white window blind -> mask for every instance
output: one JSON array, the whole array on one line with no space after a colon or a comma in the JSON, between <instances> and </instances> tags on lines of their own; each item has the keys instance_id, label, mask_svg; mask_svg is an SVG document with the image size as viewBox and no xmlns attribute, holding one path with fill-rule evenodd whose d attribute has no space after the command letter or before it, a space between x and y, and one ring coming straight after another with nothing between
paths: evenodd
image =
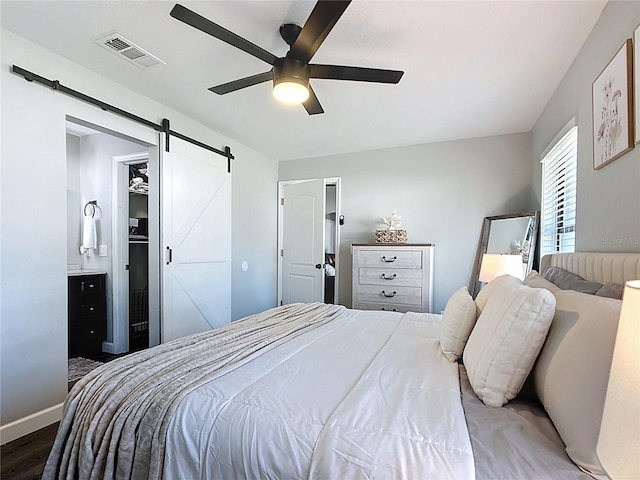
<instances>
[{"instance_id":1,"label":"white window blind","mask_svg":"<svg viewBox=\"0 0 640 480\"><path fill-rule=\"evenodd\" d=\"M577 126L573 126L551 149L542 160L543 167L542 184L542 243L541 254L546 254L562 252L575 252L576 200L577 152Z\"/></svg>"}]
</instances>

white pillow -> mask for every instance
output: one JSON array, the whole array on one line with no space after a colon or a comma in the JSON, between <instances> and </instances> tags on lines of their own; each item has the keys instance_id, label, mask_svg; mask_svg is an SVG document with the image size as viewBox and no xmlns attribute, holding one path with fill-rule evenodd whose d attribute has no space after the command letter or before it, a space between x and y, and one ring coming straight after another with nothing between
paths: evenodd
<instances>
[{"instance_id":1,"label":"white pillow","mask_svg":"<svg viewBox=\"0 0 640 480\"><path fill-rule=\"evenodd\" d=\"M449 298L442 317L440 325L440 338L441 348L444 355L449 361L454 362L461 356L476 319L476 306L466 287L463 287L458 290Z\"/></svg>"},{"instance_id":2,"label":"white pillow","mask_svg":"<svg viewBox=\"0 0 640 480\"><path fill-rule=\"evenodd\" d=\"M556 312L546 340L533 370L535 391L566 446L567 454L580 468L596 478L608 478L600 463L596 452L615 341L621 304L620 300L601 297L569 290L562 290L555 293L556 301Z\"/></svg>"},{"instance_id":3,"label":"white pillow","mask_svg":"<svg viewBox=\"0 0 640 480\"><path fill-rule=\"evenodd\" d=\"M502 286L508 284L521 285L522 281L519 279L510 275L505 274L497 277L483 287L477 295L475 301L477 308L477 315L479 316L486 304L491 294Z\"/></svg>"},{"instance_id":4,"label":"white pillow","mask_svg":"<svg viewBox=\"0 0 640 480\"><path fill-rule=\"evenodd\" d=\"M554 314L556 301L552 293L545 289L535 288L520 284L506 283L493 291L480 315L464 349L463 358L472 388L478 397L487 405L499 407L515 397L520 390L529 373L544 342Z\"/></svg>"}]
</instances>

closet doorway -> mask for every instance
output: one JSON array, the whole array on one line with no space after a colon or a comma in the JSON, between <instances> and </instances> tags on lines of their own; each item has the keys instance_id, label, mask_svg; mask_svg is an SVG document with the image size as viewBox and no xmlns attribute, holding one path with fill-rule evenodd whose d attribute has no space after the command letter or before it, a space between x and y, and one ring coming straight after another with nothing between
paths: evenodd
<instances>
[{"instance_id":1,"label":"closet doorway","mask_svg":"<svg viewBox=\"0 0 640 480\"><path fill-rule=\"evenodd\" d=\"M158 246L159 238L158 191L158 163L148 151L113 157L114 173L114 248L113 282L114 286L114 342L118 353L127 351L134 352L159 344L159 309L157 300L159 288Z\"/></svg>"},{"instance_id":2,"label":"closet doorway","mask_svg":"<svg viewBox=\"0 0 640 480\"><path fill-rule=\"evenodd\" d=\"M145 162L128 164L129 170L128 188L129 192L128 225L129 229L128 236L129 256L127 266L129 273L129 317L128 321L129 329L129 353L150 347L149 346L149 234L148 230L149 212L148 192L149 188L148 175L148 158Z\"/></svg>"},{"instance_id":3,"label":"closet doorway","mask_svg":"<svg viewBox=\"0 0 640 480\"><path fill-rule=\"evenodd\" d=\"M336 183L330 183L325 185L325 240L324 249L325 253L324 280L324 303L331 304L335 304L337 299L336 272L336 268L337 264L336 260L338 239L337 240L338 230L337 226L341 220L337 216L337 187Z\"/></svg>"}]
</instances>

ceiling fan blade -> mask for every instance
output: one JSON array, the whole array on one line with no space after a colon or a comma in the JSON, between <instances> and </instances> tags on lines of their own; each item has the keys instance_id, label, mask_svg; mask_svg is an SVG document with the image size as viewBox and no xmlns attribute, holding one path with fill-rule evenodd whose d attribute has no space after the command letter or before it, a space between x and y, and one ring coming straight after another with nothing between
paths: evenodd
<instances>
[{"instance_id":1,"label":"ceiling fan blade","mask_svg":"<svg viewBox=\"0 0 640 480\"><path fill-rule=\"evenodd\" d=\"M310 116L311 115L321 114L325 112L324 111L314 91L309 84L309 98L302 104Z\"/></svg>"},{"instance_id":2,"label":"ceiling fan blade","mask_svg":"<svg viewBox=\"0 0 640 480\"><path fill-rule=\"evenodd\" d=\"M351 0L344 1L324 0L319 0L310 15L295 41L291 46L288 56L295 58L304 62L308 63L351 2Z\"/></svg>"},{"instance_id":3,"label":"ceiling fan blade","mask_svg":"<svg viewBox=\"0 0 640 480\"><path fill-rule=\"evenodd\" d=\"M310 78L356 81L395 84L399 82L405 72L402 71L381 69L361 67L345 66L328 65L310 64Z\"/></svg>"},{"instance_id":4,"label":"ceiling fan blade","mask_svg":"<svg viewBox=\"0 0 640 480\"><path fill-rule=\"evenodd\" d=\"M219 95L223 95L234 91L272 80L272 71L266 72L243 78L209 88L209 90Z\"/></svg>"},{"instance_id":5,"label":"ceiling fan blade","mask_svg":"<svg viewBox=\"0 0 640 480\"><path fill-rule=\"evenodd\" d=\"M171 16L193 27L218 39L272 65L277 58L276 56L249 41L226 29L216 24L196 13L177 3L170 12Z\"/></svg>"}]
</instances>

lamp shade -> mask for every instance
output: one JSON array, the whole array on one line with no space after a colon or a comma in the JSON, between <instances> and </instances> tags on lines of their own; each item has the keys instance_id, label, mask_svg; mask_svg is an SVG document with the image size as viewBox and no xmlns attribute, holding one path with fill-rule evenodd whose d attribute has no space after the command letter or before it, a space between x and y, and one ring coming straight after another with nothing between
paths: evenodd
<instances>
[{"instance_id":1,"label":"lamp shade","mask_svg":"<svg viewBox=\"0 0 640 480\"><path fill-rule=\"evenodd\" d=\"M484 254L482 260L479 276L479 281L484 282L489 282L500 275L508 274L517 278L522 279L523 277L523 263L521 255L497 254Z\"/></svg>"},{"instance_id":2,"label":"lamp shade","mask_svg":"<svg viewBox=\"0 0 640 480\"><path fill-rule=\"evenodd\" d=\"M299 79L292 78L290 79L284 79L276 83L274 81L273 92L273 96L280 101L289 104L299 104L307 100L309 96L308 87Z\"/></svg>"},{"instance_id":3,"label":"lamp shade","mask_svg":"<svg viewBox=\"0 0 640 480\"><path fill-rule=\"evenodd\" d=\"M613 480L638 478L640 470L640 280L626 282L617 332L601 426L597 447L597 453L601 463L607 473Z\"/></svg>"}]
</instances>

